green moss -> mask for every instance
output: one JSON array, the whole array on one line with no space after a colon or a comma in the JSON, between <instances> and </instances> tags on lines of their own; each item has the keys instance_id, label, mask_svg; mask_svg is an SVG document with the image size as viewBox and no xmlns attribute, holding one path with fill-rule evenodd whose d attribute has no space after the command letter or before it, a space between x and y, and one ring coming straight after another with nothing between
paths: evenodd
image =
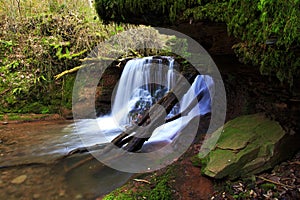
<instances>
[{"instance_id":1,"label":"green moss","mask_svg":"<svg viewBox=\"0 0 300 200\"><path fill-rule=\"evenodd\" d=\"M256 114L254 115L248 115L239 117L225 124L223 131L218 130L213 134L211 138L206 141L202 146L208 146L208 148L212 150L206 155L198 154L199 158L201 158L202 166L202 172L207 175L212 177L219 178L227 177L234 178L260 172L270 168L276 164L276 161L280 160L279 155L274 154L274 149L277 142L281 140L285 133L282 128L278 123L279 122L272 121L266 118L261 114ZM210 140L215 140L215 135L220 135L219 139L215 145Z\"/></svg>"},{"instance_id":2,"label":"green moss","mask_svg":"<svg viewBox=\"0 0 300 200\"><path fill-rule=\"evenodd\" d=\"M141 23L150 24L156 26L185 21L208 20L218 22L223 22L227 24L229 34L233 35L241 41L232 46L243 63L251 63L259 67L262 74L271 75L275 76L281 81L285 81L292 85L294 77L300 76L300 58L299 54L300 34L299 30L300 18L300 10L298 9L300 5L300 1L296 0L290 1L288 3L284 0L222 0L206 1L200 0L196 1L178 0L146 1L140 0L96 0L96 8L98 15L106 21Z\"/></svg>"},{"instance_id":3,"label":"green moss","mask_svg":"<svg viewBox=\"0 0 300 200\"><path fill-rule=\"evenodd\" d=\"M104 197L104 200L136 200L140 199L157 200L172 200L172 192L168 182L169 182L171 176L173 171L172 167L170 167L164 175L158 176L154 175L150 181L151 184L140 184L139 186L133 185L132 181L128 183L124 186L112 192Z\"/></svg>"},{"instance_id":4,"label":"green moss","mask_svg":"<svg viewBox=\"0 0 300 200\"><path fill-rule=\"evenodd\" d=\"M68 109L71 109L72 107L72 98L74 82L76 77L75 74L69 74L69 75L64 77L63 81L62 94L62 103L61 101L62 106Z\"/></svg>"},{"instance_id":5,"label":"green moss","mask_svg":"<svg viewBox=\"0 0 300 200\"><path fill-rule=\"evenodd\" d=\"M105 200L131 200L133 199L133 195L131 191L123 191L121 187L120 189L118 189L107 195L102 199Z\"/></svg>"},{"instance_id":6,"label":"green moss","mask_svg":"<svg viewBox=\"0 0 300 200\"><path fill-rule=\"evenodd\" d=\"M190 158L192 159L190 159L194 167L195 166L201 166L202 164L201 160L198 155L195 155Z\"/></svg>"},{"instance_id":7,"label":"green moss","mask_svg":"<svg viewBox=\"0 0 300 200\"><path fill-rule=\"evenodd\" d=\"M161 179L163 180L159 180L159 181L156 185L154 189L151 190L148 196L148 199L153 200L172 200L171 195L172 194L169 186L168 185L168 179L166 178ZM147 193L145 192L144 194L146 195Z\"/></svg>"},{"instance_id":8,"label":"green moss","mask_svg":"<svg viewBox=\"0 0 300 200\"><path fill-rule=\"evenodd\" d=\"M220 0L202 3L196 7L185 10L183 16L185 17L191 17L197 20L209 19L213 21L221 21L226 23L228 28L229 33L242 40L234 46L235 52L239 57L242 62L249 63L259 66L262 74L275 75L281 81L286 81L292 84L295 76L300 75L299 68L300 59L298 54L293 49L298 49L300 34L299 30L300 18L299 1L292 1L288 3L283 0L273 1L275 0L263 0L246 1L228 0L226 1Z\"/></svg>"},{"instance_id":9,"label":"green moss","mask_svg":"<svg viewBox=\"0 0 300 200\"><path fill-rule=\"evenodd\" d=\"M271 190L276 188L276 185L271 183L264 183L260 186L262 190L263 189L265 191Z\"/></svg>"},{"instance_id":10,"label":"green moss","mask_svg":"<svg viewBox=\"0 0 300 200\"><path fill-rule=\"evenodd\" d=\"M106 0L95 0L95 6L96 10L101 18L107 21L114 20L118 22L126 21L127 15L139 16L143 15L147 20L152 18L156 16L153 14L160 14L159 18L155 18L156 20L160 20L166 23L174 22L178 17L182 11L192 5L196 4L194 1L178 0L147 1L135 0L127 1L129 0L114 0L110 1Z\"/></svg>"}]
</instances>

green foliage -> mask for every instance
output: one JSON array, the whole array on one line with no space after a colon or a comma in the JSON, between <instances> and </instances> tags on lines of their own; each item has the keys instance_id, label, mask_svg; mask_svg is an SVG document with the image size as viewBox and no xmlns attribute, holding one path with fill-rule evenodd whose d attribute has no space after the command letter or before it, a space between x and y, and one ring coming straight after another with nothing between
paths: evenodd
<instances>
[{"instance_id":1,"label":"green foliage","mask_svg":"<svg viewBox=\"0 0 300 200\"><path fill-rule=\"evenodd\" d=\"M201 160L198 155L194 155L196 156L191 157L191 161L194 166L201 166L202 164Z\"/></svg>"},{"instance_id":2,"label":"green foliage","mask_svg":"<svg viewBox=\"0 0 300 200\"><path fill-rule=\"evenodd\" d=\"M20 18L25 18L31 16L38 15L42 13L59 13L63 12L67 10L80 12L86 15L89 14L93 14L91 17L93 18L94 10L91 10L88 3L88 0L62 0L64 1L58 0L29 0L31 1L25 0L0 0L0 16L6 15L10 18L8 19L13 21Z\"/></svg>"},{"instance_id":3,"label":"green foliage","mask_svg":"<svg viewBox=\"0 0 300 200\"><path fill-rule=\"evenodd\" d=\"M184 16L192 16L196 19L209 19L215 21L222 21L227 23L229 33L240 39L240 43L234 45L235 52L243 63L251 63L260 66L260 70L262 74L269 75L275 74L280 81L287 81L292 85L294 76L299 76L300 56L299 58L300 31L300 9L299 11L300 2L296 0L292 1L276 0L256 0L252 1L246 0L221 0L209 2L195 8L186 10Z\"/></svg>"},{"instance_id":4,"label":"green foliage","mask_svg":"<svg viewBox=\"0 0 300 200\"><path fill-rule=\"evenodd\" d=\"M72 88L74 80L74 76L66 76L60 80L55 80L54 76L64 71L75 67L81 65L81 61L94 46L111 36L111 32L123 30L121 25L116 26L115 24L105 25L100 21L94 19L94 11L88 6L87 2L79 1L64 1L68 4L61 4L57 1L40 0L42 1L21 1L19 5L14 1L0 1L0 15L1 19L0 24L1 28L0 35L0 113L5 113L9 112L22 113L32 112L37 113L50 113L57 112L62 107L71 108Z\"/></svg>"},{"instance_id":5,"label":"green foliage","mask_svg":"<svg viewBox=\"0 0 300 200\"><path fill-rule=\"evenodd\" d=\"M252 1L246 0L221 0L205 3L195 8L187 9L184 14L184 17L192 16L195 20L208 19L215 21L221 21L227 24L229 33L240 39L240 43L234 45L235 52L243 63L250 63L260 66L260 70L262 74L269 75L275 74L280 81L288 81L292 86L294 75L299 76L300 57L299 56L300 32L300 18L299 1L269 0L256 0Z\"/></svg>"},{"instance_id":6,"label":"green foliage","mask_svg":"<svg viewBox=\"0 0 300 200\"><path fill-rule=\"evenodd\" d=\"M188 0L172 0L154 1L144 0L146 1L138 0L95 0L95 6L96 10L99 15L104 21L108 21L113 20L119 22L126 21L127 14L131 13L136 16L143 16L147 18L153 16L153 14L158 14L158 10L162 14L169 17L161 17L158 19L167 23L175 21L179 15L181 11L195 4L196 2ZM131 23L137 23L136 21Z\"/></svg>"},{"instance_id":7,"label":"green foliage","mask_svg":"<svg viewBox=\"0 0 300 200\"><path fill-rule=\"evenodd\" d=\"M240 57L246 62L251 62L260 66L261 74L274 74L282 81L286 80L292 85L294 75L299 75L300 58L299 55L300 33L300 9L299 11L300 2L298 1L271 0L241 1L230 0L229 5L230 9L229 16L227 20L229 31L237 37L241 38L242 42L235 46L235 50Z\"/></svg>"},{"instance_id":8,"label":"green foliage","mask_svg":"<svg viewBox=\"0 0 300 200\"><path fill-rule=\"evenodd\" d=\"M134 198L132 197L133 195L131 191L122 191L122 189L118 189L116 190L112 193L109 194L102 199L105 200L131 200Z\"/></svg>"},{"instance_id":9,"label":"green foliage","mask_svg":"<svg viewBox=\"0 0 300 200\"><path fill-rule=\"evenodd\" d=\"M262 190L263 189L265 191L271 190L276 188L276 185L271 183L264 183L260 186Z\"/></svg>"},{"instance_id":10,"label":"green foliage","mask_svg":"<svg viewBox=\"0 0 300 200\"><path fill-rule=\"evenodd\" d=\"M300 56L300 52L299 48L300 42L300 0L199 0L195 1L185 0L166 0L158 1L124 0L115 0L111 1L105 0L96 0L96 10L99 16L108 21L127 22L133 19L143 16L146 23L155 24L155 23L164 24L172 23L183 20L190 20L194 21L201 20L209 20L217 22L223 22L227 24L229 34L233 35L241 41L233 47L242 62L247 63L251 63L260 67L261 73L267 75L275 75L279 80L288 82L292 86L294 77L299 76ZM156 16L160 18L152 17Z\"/></svg>"},{"instance_id":11,"label":"green foliage","mask_svg":"<svg viewBox=\"0 0 300 200\"><path fill-rule=\"evenodd\" d=\"M104 200L136 200L140 199L157 200L172 200L172 193L171 189L168 184L169 178L170 180L170 175L171 169L169 169L166 173L158 177L154 176L154 177L150 182L152 183L149 185L141 185L135 188L135 191L129 189L125 189L128 187L132 188L132 186L125 185L125 186L116 190L104 197Z\"/></svg>"},{"instance_id":12,"label":"green foliage","mask_svg":"<svg viewBox=\"0 0 300 200\"><path fill-rule=\"evenodd\" d=\"M171 193L172 195L170 188L166 179L162 179L156 184L155 188L153 188L150 192L144 193L147 199L152 200L172 200Z\"/></svg>"},{"instance_id":13,"label":"green foliage","mask_svg":"<svg viewBox=\"0 0 300 200\"><path fill-rule=\"evenodd\" d=\"M73 92L73 88L74 82L76 77L75 74L71 74L63 78L62 83L62 91L61 96L62 94L61 101L61 102L66 108L71 109L72 107L72 98L69 97L71 97Z\"/></svg>"}]
</instances>

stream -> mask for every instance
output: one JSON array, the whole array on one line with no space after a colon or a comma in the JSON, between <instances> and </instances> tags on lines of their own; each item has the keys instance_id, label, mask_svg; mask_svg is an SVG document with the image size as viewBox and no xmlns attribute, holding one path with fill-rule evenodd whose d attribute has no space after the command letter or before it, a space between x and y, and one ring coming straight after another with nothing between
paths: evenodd
<instances>
[{"instance_id":1,"label":"stream","mask_svg":"<svg viewBox=\"0 0 300 200\"><path fill-rule=\"evenodd\" d=\"M69 172L67 168L79 161L85 159L89 154L81 154L56 162L57 159L65 155L73 149L84 146L81 141L78 135L74 133L74 123L69 121L42 121L37 122L14 124L0 125L0 199L19 200L24 199L94 199L118 187L123 184L130 178L131 174L117 171L103 165L97 160L93 160ZM92 138L96 141L96 135L88 135Z\"/></svg>"},{"instance_id":2,"label":"stream","mask_svg":"<svg viewBox=\"0 0 300 200\"><path fill-rule=\"evenodd\" d=\"M198 126L197 116L211 113L211 102L214 95L214 82L211 76L197 74L192 85L188 84L181 91L177 91L175 85L181 75L174 70L174 59L170 57L155 58L150 57L128 60L120 79L112 106L111 114L97 118L81 116L82 113L75 110L74 121L43 121L31 123L13 124L6 124L0 125L0 199L20 200L35 199L95 199L121 186L135 173L142 173L162 168L170 164L186 151L194 139ZM179 101L168 114L163 116L161 125L155 124L151 137L141 148L141 154L125 154L118 148L109 152L105 151L105 157L111 160L110 164L114 169L105 166L87 152L76 153L64 158L70 151L83 147L89 147L97 144L99 151L103 148L125 128L137 123L156 102L172 89ZM164 124L164 120L180 113L185 113L180 118ZM73 105L81 100L73 99ZM197 96L201 96L200 100L194 102ZM88 76L82 76L83 80L88 80ZM84 94L85 88L83 87L80 93ZM154 112L163 112L155 108ZM163 61L168 61L165 65ZM90 97L86 100L94 99Z\"/></svg>"}]
</instances>

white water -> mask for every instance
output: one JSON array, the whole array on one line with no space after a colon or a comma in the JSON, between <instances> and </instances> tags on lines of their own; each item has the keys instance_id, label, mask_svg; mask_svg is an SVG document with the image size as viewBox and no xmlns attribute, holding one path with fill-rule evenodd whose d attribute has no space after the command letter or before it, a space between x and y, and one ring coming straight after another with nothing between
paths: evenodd
<instances>
[{"instance_id":1,"label":"white water","mask_svg":"<svg viewBox=\"0 0 300 200\"><path fill-rule=\"evenodd\" d=\"M202 92L203 97L202 98L193 109L189 112L187 116L184 116L178 119L165 124L155 129L150 139L146 142L144 147L145 151L152 146L158 144L159 142L170 143L176 138L179 131L186 126L189 121L194 117L198 115L203 115L211 112L211 97L213 94L213 88L214 84L212 78L206 75L198 75L195 79L191 87L186 94L185 94L180 102L180 108L179 112L183 112L192 102L194 98Z\"/></svg>"},{"instance_id":2,"label":"white water","mask_svg":"<svg viewBox=\"0 0 300 200\"><path fill-rule=\"evenodd\" d=\"M111 141L116 136L127 126L130 125L132 119L131 117L132 113L143 113L144 109L147 109L157 101L156 97L161 97L169 90L175 86L176 79L176 75L173 68L174 61L172 58L166 57L169 62L168 66L162 63L162 60L154 62L152 57L145 57L147 58L135 59L128 61L124 69L118 85L112 106L112 111L110 115L97 118L97 127L89 120L84 120L78 123L76 128L79 128L79 133L84 135L84 142L89 145L102 143ZM169 143L175 138L177 133L196 115L203 115L211 111L211 97L213 94L213 88L214 84L212 79L210 76L200 75L196 77L194 82L188 91L181 100L177 109L173 109L172 114L176 114L184 110L198 94L202 93L203 97L187 115L156 128L151 137L145 144L145 146L160 143ZM99 132L99 127L105 138L88 137L87 134L92 136L96 134L93 133ZM154 83L165 87L160 87L156 88L150 87L149 83Z\"/></svg>"},{"instance_id":3,"label":"white water","mask_svg":"<svg viewBox=\"0 0 300 200\"><path fill-rule=\"evenodd\" d=\"M128 113L134 110L136 104L140 99L145 104L149 105L139 105L141 109L143 106L148 108L154 103L151 95L157 91L152 91L148 84L153 83L168 87L168 91L174 84L174 77L173 66L174 60L169 57L169 65L165 66L162 62L162 60L158 60L158 63L153 63L152 57L146 57L139 59L135 59L128 61L124 69L118 85L118 88L114 100L112 108L112 115L117 123L121 126L128 125L130 122L130 118L128 117Z\"/></svg>"}]
</instances>

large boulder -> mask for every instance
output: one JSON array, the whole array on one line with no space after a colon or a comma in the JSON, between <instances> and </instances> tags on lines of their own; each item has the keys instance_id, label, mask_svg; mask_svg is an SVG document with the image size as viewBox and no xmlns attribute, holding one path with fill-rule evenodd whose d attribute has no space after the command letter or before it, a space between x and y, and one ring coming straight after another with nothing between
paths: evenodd
<instances>
[{"instance_id":1,"label":"large boulder","mask_svg":"<svg viewBox=\"0 0 300 200\"><path fill-rule=\"evenodd\" d=\"M239 117L226 123L223 128L221 128L212 134L212 135L203 145L204 149L209 150L209 154L200 152L199 156L202 164L202 171L205 175L219 179L227 177L231 179L252 174L258 173L271 168L280 162L292 156L295 151L299 149L299 134L291 135L287 134L278 123L267 118L262 114L253 114ZM217 142L214 141L218 138Z\"/></svg>"}]
</instances>

